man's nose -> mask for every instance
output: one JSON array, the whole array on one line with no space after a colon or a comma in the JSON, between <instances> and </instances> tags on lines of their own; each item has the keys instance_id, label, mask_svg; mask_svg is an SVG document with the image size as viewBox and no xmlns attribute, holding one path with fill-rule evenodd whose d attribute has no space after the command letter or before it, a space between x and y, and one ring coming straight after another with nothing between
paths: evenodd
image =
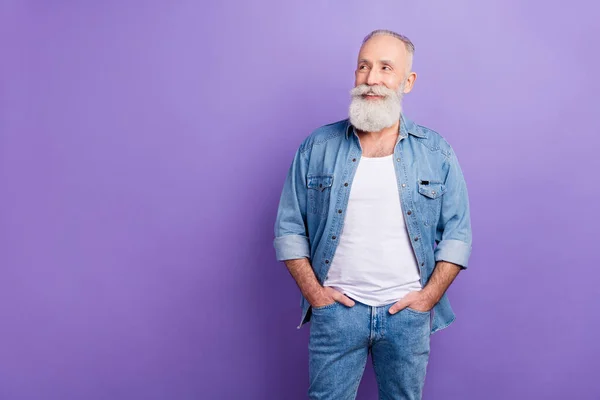
<instances>
[{"instance_id":1,"label":"man's nose","mask_svg":"<svg viewBox=\"0 0 600 400\"><path fill-rule=\"evenodd\" d=\"M375 69L371 69L367 77L367 81L366 83L370 86L378 85L380 83L379 74Z\"/></svg>"}]
</instances>

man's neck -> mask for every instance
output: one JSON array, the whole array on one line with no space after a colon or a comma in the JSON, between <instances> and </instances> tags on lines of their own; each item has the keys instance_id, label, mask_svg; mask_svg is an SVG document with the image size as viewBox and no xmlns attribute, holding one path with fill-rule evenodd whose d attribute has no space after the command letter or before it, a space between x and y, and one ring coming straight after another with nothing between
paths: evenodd
<instances>
[{"instance_id":1,"label":"man's neck","mask_svg":"<svg viewBox=\"0 0 600 400\"><path fill-rule=\"evenodd\" d=\"M392 127L385 128L380 131L376 132L372 132L358 131L359 136L367 140L372 141L377 141L384 140L391 137L397 137L399 133L399 128L400 122L398 121Z\"/></svg>"}]
</instances>

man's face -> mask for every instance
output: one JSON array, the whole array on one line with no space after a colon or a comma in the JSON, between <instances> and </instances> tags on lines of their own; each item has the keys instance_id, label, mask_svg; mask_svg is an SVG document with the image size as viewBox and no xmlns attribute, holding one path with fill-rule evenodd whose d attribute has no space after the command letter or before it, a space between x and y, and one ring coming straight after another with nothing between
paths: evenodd
<instances>
[{"instance_id":1,"label":"man's face","mask_svg":"<svg viewBox=\"0 0 600 400\"><path fill-rule=\"evenodd\" d=\"M402 96L411 91L416 77L414 72L408 73L408 60L409 54L403 42L393 36L382 35L371 38L363 45L359 53L357 67L355 74L355 88L351 91L352 99L349 112L350 122L359 130L369 132L378 132L397 123L400 117Z\"/></svg>"},{"instance_id":2,"label":"man's face","mask_svg":"<svg viewBox=\"0 0 600 400\"><path fill-rule=\"evenodd\" d=\"M358 58L357 68L355 72L355 87L364 84L371 86L380 85L397 92L405 78L408 65L408 53L404 44L398 39L394 37L385 35L380 35L372 38L365 43L360 50ZM377 99L372 97L366 97L367 101Z\"/></svg>"}]
</instances>

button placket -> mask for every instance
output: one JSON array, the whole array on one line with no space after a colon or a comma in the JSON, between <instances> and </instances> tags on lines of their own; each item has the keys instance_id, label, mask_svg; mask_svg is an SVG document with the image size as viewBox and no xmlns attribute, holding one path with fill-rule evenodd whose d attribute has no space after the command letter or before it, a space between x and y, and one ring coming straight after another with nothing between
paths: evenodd
<instances>
[{"instance_id":1,"label":"button placket","mask_svg":"<svg viewBox=\"0 0 600 400\"><path fill-rule=\"evenodd\" d=\"M418 258L420 253L419 248L420 247L418 229L418 223L416 219L416 213L413 218L408 221L407 226L410 236L413 233L417 233L417 235L413 236L413 240L414 246L417 246L417 248L412 247L417 259L419 272L421 278L421 282L424 286L424 277L422 268L426 263ZM410 194L403 189L400 194L402 208L407 209L406 214L410 216L413 216L412 208L410 208L411 203L410 198ZM395 159L399 163L398 167L400 170L400 175L403 176L403 166L400 162L402 161L400 156ZM401 188L406 190L407 184L405 183L401 183ZM417 228L416 232L412 231Z\"/></svg>"},{"instance_id":2,"label":"button placket","mask_svg":"<svg viewBox=\"0 0 600 400\"><path fill-rule=\"evenodd\" d=\"M352 166L350 169L350 175L351 177L356 167ZM337 239L337 234L336 236L335 234L330 237L333 242ZM341 215L343 213L343 209L339 208L341 209L337 209L337 213ZM325 259L324 262L326 265L330 264L330 259ZM350 182L346 181L343 186L347 188L349 187L349 183ZM354 157L350 160L355 163L357 159L358 158ZM340 230L341 228L341 218L338 223L339 226L340 224ZM325 279L329 278L326 275ZM347 193L345 197L349 196Z\"/></svg>"}]
</instances>

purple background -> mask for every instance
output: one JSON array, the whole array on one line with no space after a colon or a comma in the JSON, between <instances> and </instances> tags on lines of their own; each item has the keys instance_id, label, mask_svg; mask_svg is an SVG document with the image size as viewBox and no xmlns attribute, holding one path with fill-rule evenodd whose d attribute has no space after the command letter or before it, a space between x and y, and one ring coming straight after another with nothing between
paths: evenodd
<instances>
[{"instance_id":1,"label":"purple background","mask_svg":"<svg viewBox=\"0 0 600 400\"><path fill-rule=\"evenodd\" d=\"M0 14L0 399L112 399L305 399L309 326L296 330L300 317L298 289L282 263L276 263L272 245L274 217L285 174L298 144L317 126L345 118L360 39L373 28L389 28L408 34L417 47L414 69L420 74L414 92L405 98L405 110L414 121L440 131L456 149L469 186L474 239L470 269L461 274L449 292L458 321L433 337L424 399L600 399L599 269L595 250L599 217L598 160L598 7L594 1L379 1L234 1L212 2L184 1L1 1ZM359 399L373 399L377 390L370 361L359 391Z\"/></svg>"}]
</instances>

